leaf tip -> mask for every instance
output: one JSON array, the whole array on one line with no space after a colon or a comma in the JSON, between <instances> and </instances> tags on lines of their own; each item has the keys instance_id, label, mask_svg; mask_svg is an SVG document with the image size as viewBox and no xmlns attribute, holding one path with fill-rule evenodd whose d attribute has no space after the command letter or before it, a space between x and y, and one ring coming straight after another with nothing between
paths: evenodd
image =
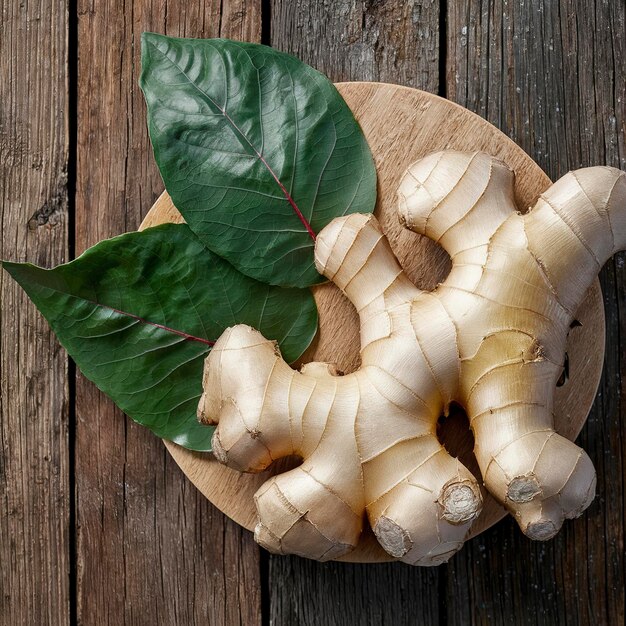
<instances>
[{"instance_id":1,"label":"leaf tip","mask_svg":"<svg viewBox=\"0 0 626 626\"><path fill-rule=\"evenodd\" d=\"M150 44L155 44L161 40L166 38L166 36L155 32L149 31L144 31L141 35L141 41L142 49L147 44L152 43Z\"/></svg>"},{"instance_id":2,"label":"leaf tip","mask_svg":"<svg viewBox=\"0 0 626 626\"><path fill-rule=\"evenodd\" d=\"M4 260L0 260L0 268L4 269L8 274L15 278L16 269L23 264Z\"/></svg>"},{"instance_id":3,"label":"leaf tip","mask_svg":"<svg viewBox=\"0 0 626 626\"><path fill-rule=\"evenodd\" d=\"M151 55L150 54L150 48L159 48L159 43L167 38L166 36L158 33L147 31L141 33L141 71L138 83L141 89L145 92L145 88L149 69Z\"/></svg>"}]
</instances>

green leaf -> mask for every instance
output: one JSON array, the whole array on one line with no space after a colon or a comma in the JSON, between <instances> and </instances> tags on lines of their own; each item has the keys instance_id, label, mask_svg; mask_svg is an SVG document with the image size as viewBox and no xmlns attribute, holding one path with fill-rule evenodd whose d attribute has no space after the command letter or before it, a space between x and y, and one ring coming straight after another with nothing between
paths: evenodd
<instances>
[{"instance_id":1,"label":"green leaf","mask_svg":"<svg viewBox=\"0 0 626 626\"><path fill-rule=\"evenodd\" d=\"M317 311L309 290L272 287L244 276L222 259L208 251L186 225L165 224L142 232L134 232L101 242L70 263L48 270L30 264L4 262L3 266L22 287L42 313L80 369L128 415L160 436L195 450L209 450L213 428L198 424L196 410L201 390L203 362L213 343L228 326L245 323L257 328L269 338L278 340L287 361L296 360L311 342L317 328Z\"/></svg>"},{"instance_id":2,"label":"green leaf","mask_svg":"<svg viewBox=\"0 0 626 626\"><path fill-rule=\"evenodd\" d=\"M206 40L178 39L145 32L142 38L142 72L140 82L147 102L149 131L160 172L175 205L207 247L236 266L242 273L267 283L302 287L323 281L314 268L314 235L334 218L352 212L373 212L376 198L376 173L370 151L360 128L342 97L327 78L292 56L261 45L220 39Z\"/></svg>"}]
</instances>

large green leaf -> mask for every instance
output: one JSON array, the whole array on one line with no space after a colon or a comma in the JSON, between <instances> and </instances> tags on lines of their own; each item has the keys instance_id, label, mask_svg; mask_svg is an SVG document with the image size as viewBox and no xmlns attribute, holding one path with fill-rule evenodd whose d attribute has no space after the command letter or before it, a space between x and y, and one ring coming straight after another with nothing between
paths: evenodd
<instances>
[{"instance_id":1,"label":"large green leaf","mask_svg":"<svg viewBox=\"0 0 626 626\"><path fill-rule=\"evenodd\" d=\"M195 417L200 394L203 362L213 343L227 326L245 322L278 342L288 362L297 359L313 339L317 325L317 311L309 290L273 287L245 277L222 259L206 249L186 225L167 224L139 232L131 233L101 242L70 263L48 270L29 264L3 262L3 266L22 287L49 322L59 339L85 375L116 402L130 417L149 428L158 435L195 450L209 450L213 429L199 424Z\"/></svg>"},{"instance_id":2,"label":"large green leaf","mask_svg":"<svg viewBox=\"0 0 626 626\"><path fill-rule=\"evenodd\" d=\"M149 129L157 164L172 200L192 229L210 249L233 263L240 271L263 282L304 287L322 281L313 263L314 235L334 218L352 212L372 212L376 198L376 173L368 145L348 106L328 79L294 57L265 46L219 39L207 40L178 39L145 32L142 38L142 72L140 82L147 102Z\"/></svg>"}]
</instances>

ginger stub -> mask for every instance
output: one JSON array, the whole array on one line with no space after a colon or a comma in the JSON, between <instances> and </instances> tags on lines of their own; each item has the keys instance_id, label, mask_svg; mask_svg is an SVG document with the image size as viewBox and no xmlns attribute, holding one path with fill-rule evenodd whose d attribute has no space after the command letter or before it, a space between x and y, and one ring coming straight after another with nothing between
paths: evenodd
<instances>
[{"instance_id":1,"label":"ginger stub","mask_svg":"<svg viewBox=\"0 0 626 626\"><path fill-rule=\"evenodd\" d=\"M586 292L607 258L626 247L626 173L605 166L570 172L549 188L527 214L520 214L514 203L512 170L487 154L446 151L428 156L409 167L398 190L400 220L408 228L438 242L452 257L451 274L432 292L419 291L405 276L374 216L355 214L333 220L317 237L315 255L317 270L336 284L357 308L360 320L362 366L357 372L342 376L330 364L310 363L297 372L284 363L276 344L246 325L226 329L207 358L198 413L202 422L218 425L212 443L217 460L243 472L262 471L281 456L297 455L304 459L299 467L269 479L254 495L259 518L254 537L269 551L329 561L356 548L366 515L381 546L392 556L414 565L437 565L459 550L482 505L480 489L474 476L437 441L436 422L454 400L466 409L475 438L475 452L486 489L514 515L525 535L542 541L555 535L565 519L579 516L595 496L595 472L587 453L553 430L554 387L563 369L566 335Z\"/></svg>"}]
</instances>

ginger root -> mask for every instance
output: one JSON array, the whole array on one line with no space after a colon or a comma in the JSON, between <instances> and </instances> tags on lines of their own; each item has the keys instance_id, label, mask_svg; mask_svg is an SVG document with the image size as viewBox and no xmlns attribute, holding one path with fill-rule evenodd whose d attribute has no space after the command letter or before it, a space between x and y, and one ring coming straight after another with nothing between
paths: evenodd
<instances>
[{"instance_id":1,"label":"ginger root","mask_svg":"<svg viewBox=\"0 0 626 626\"><path fill-rule=\"evenodd\" d=\"M218 424L213 440L214 456L239 471L261 471L282 456L299 455L303 464L266 482L255 495L259 519L254 537L268 550L328 561L350 552L359 542L365 513L381 546L392 556L414 565L437 565L459 550L482 505L481 489L472 474L443 448L436 436L436 422L453 400L465 408L476 440L475 451L486 489L514 515L525 535L542 541L555 535L565 519L579 516L595 495L595 470L584 451L553 431L553 395L563 367L566 336L581 300L606 259L626 246L626 174L610 167L588 168L569 173L548 189L525 216L516 211L512 172L505 164L485 154L446 151L423 158L408 169L398 190L400 219L408 228L441 244L453 260L450 275L434 292L422 292L407 279L373 216L355 214L332 221L317 237L315 255L317 270L335 283L358 309L361 327L361 369L343 377L329 364L310 363L297 372L285 364L275 343L243 324L224 331L206 360L199 417L206 424Z\"/></svg>"}]
</instances>

